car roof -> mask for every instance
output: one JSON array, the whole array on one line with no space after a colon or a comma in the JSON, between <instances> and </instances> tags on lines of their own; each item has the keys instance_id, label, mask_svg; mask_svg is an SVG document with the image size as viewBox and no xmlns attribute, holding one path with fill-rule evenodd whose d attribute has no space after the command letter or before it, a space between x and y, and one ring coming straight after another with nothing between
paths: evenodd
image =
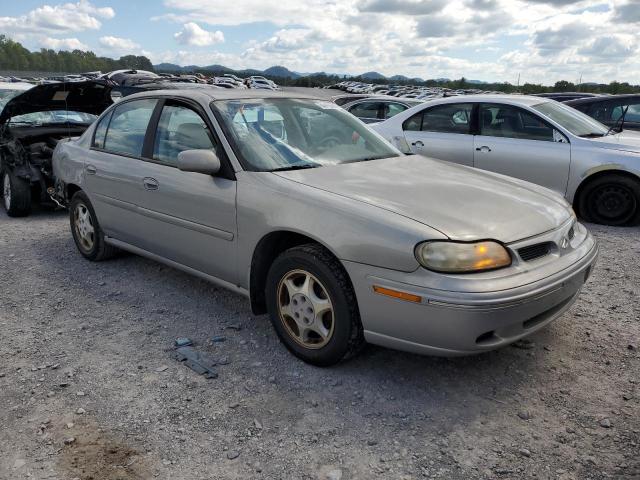
<instances>
[{"instance_id":1,"label":"car roof","mask_svg":"<svg viewBox=\"0 0 640 480\"><path fill-rule=\"evenodd\" d=\"M543 97L528 96L524 95L492 94L472 94L438 98L426 101L425 104L446 103L466 103L470 102L477 103L502 103L514 105L522 105L529 106L552 101L554 101Z\"/></svg>"},{"instance_id":2,"label":"car roof","mask_svg":"<svg viewBox=\"0 0 640 480\"><path fill-rule=\"evenodd\" d=\"M568 105L578 105L585 104L596 103L621 99L636 98L640 99L640 94L621 94L619 95L612 95L595 97L591 97L583 98L572 100L565 102Z\"/></svg>"},{"instance_id":3,"label":"car roof","mask_svg":"<svg viewBox=\"0 0 640 480\"><path fill-rule=\"evenodd\" d=\"M204 103L220 100L266 99L270 98L279 99L308 99L329 101L316 95L309 94L267 90L233 89L213 89L204 87L200 88L161 90L157 90L142 92L127 96L126 99L153 97L163 96L164 97L185 97L199 100Z\"/></svg>"}]
</instances>

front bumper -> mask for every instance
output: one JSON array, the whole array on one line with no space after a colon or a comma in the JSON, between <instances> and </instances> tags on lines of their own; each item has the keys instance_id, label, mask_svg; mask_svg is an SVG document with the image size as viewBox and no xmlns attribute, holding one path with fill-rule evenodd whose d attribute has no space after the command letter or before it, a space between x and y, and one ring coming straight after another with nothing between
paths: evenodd
<instances>
[{"instance_id":1,"label":"front bumper","mask_svg":"<svg viewBox=\"0 0 640 480\"><path fill-rule=\"evenodd\" d=\"M466 355L496 349L533 333L560 316L573 304L591 272L598 255L598 247L592 236L587 232L581 244L561 261L556 262L558 268L550 274L550 265L524 272L512 278L509 286L495 278L489 281L478 275L476 286L472 278L476 275L467 275L464 280L465 291L447 291L422 285L417 285L421 272L403 273L350 262L343 262L353 282L367 341L381 346L423 354L445 356ZM373 291L373 285L417 295L422 299L419 304L378 294ZM498 290L486 290L487 283L504 287Z\"/></svg>"}]
</instances>

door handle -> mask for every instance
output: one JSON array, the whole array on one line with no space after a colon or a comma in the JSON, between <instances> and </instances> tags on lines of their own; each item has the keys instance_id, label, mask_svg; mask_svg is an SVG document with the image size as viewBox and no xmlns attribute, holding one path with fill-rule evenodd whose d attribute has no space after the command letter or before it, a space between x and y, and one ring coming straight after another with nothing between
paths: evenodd
<instances>
[{"instance_id":1,"label":"door handle","mask_svg":"<svg viewBox=\"0 0 640 480\"><path fill-rule=\"evenodd\" d=\"M483 152L487 153L492 151L490 147L486 146L481 146L483 147L478 147L474 150L481 152Z\"/></svg>"},{"instance_id":2,"label":"door handle","mask_svg":"<svg viewBox=\"0 0 640 480\"><path fill-rule=\"evenodd\" d=\"M146 190L158 190L159 186L158 182L155 178L147 177L143 179L143 185Z\"/></svg>"},{"instance_id":3,"label":"door handle","mask_svg":"<svg viewBox=\"0 0 640 480\"><path fill-rule=\"evenodd\" d=\"M417 141L410 144L413 146L420 148L424 147L424 143L421 141Z\"/></svg>"},{"instance_id":4,"label":"door handle","mask_svg":"<svg viewBox=\"0 0 640 480\"><path fill-rule=\"evenodd\" d=\"M91 165L87 165L85 168L86 173L90 175L95 175L97 172L97 170L95 166Z\"/></svg>"}]
</instances>

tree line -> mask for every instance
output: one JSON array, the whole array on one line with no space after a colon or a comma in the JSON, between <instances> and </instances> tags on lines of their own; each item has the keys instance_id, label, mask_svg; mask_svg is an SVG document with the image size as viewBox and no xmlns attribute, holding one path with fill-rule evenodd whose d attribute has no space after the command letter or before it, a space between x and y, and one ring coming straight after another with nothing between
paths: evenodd
<instances>
[{"instance_id":1,"label":"tree line","mask_svg":"<svg viewBox=\"0 0 640 480\"><path fill-rule=\"evenodd\" d=\"M38 51L31 52L19 43L8 38L4 35L0 35L0 70L23 71L34 71L79 73L99 70L105 72L120 69L133 69L154 70L151 61L145 56L126 55L116 59L101 57L90 51L75 50L71 51L56 51L52 49L42 49Z\"/></svg>"},{"instance_id":2,"label":"tree line","mask_svg":"<svg viewBox=\"0 0 640 480\"><path fill-rule=\"evenodd\" d=\"M116 59L101 57L90 51L75 50L71 51L58 51L47 49L31 52L20 44L0 34L0 70L79 73L99 70L105 72L120 69L138 69L154 71L151 61L145 56L126 55ZM394 84L462 89L478 88L483 90L527 94L569 91L615 94L640 93L640 85L632 85L626 82L614 81L608 84L575 84L564 80L556 82L553 86L545 86L540 84L526 83L522 85L514 85L508 82L479 84L464 79L440 81L436 80L418 81L414 80L398 81L386 79L370 79L359 77L347 77L322 73L297 78L267 77L282 85L309 87L320 87L329 86L347 80L360 81L365 83ZM225 72L216 72L209 70L200 70L194 71L210 76L219 73L227 73L232 71L226 68Z\"/></svg>"}]
</instances>

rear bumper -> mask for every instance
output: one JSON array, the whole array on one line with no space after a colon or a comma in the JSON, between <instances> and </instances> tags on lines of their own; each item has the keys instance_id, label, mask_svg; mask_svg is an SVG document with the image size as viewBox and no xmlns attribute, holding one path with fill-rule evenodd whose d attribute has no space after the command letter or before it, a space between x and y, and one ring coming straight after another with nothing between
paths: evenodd
<instances>
[{"instance_id":1,"label":"rear bumper","mask_svg":"<svg viewBox=\"0 0 640 480\"><path fill-rule=\"evenodd\" d=\"M561 316L575 301L583 285L589 276L599 253L594 239L589 234L580 249L579 256L570 266L537 281L498 291L454 292L427 288L406 282L415 274L405 274L354 263L344 262L355 287L366 338L369 342L391 348L425 354L444 356L467 355L499 348L531 334ZM422 299L419 304L374 293L374 285L409 293Z\"/></svg>"}]
</instances>

